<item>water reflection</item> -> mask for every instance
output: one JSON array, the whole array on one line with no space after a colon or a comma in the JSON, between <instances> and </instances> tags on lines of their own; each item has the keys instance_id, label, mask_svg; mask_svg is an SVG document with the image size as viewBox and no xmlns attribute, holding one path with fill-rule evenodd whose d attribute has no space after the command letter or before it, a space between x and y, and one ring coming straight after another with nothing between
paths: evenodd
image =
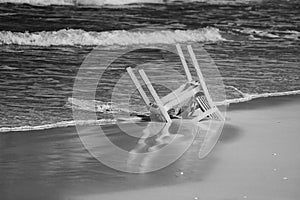
<instances>
[{"instance_id":1,"label":"water reflection","mask_svg":"<svg viewBox=\"0 0 300 200\"><path fill-rule=\"evenodd\" d=\"M199 130L199 125L189 120L172 120L172 123L151 122L135 124L123 124L121 129L117 126L110 126L99 128L100 127L95 127L87 129L79 129L79 134L87 150L97 159L104 164L117 170L133 173L144 173L154 171L166 167L178 159L189 147L192 143ZM138 138L134 136L142 136Z\"/></svg>"},{"instance_id":2,"label":"water reflection","mask_svg":"<svg viewBox=\"0 0 300 200\"><path fill-rule=\"evenodd\" d=\"M139 138L128 136L114 125L104 126L105 135L100 135L96 126L82 127L86 134L84 137L93 141L94 149L102 153L105 158L118 164L125 169L134 169L137 173L144 172L159 166L160 162L172 163L166 167L154 172L141 175L120 172L107 167L93 157L83 146L74 128L63 128L40 131L18 133L0 134L0 192L3 199L21 199L25 196L32 197L31 199L53 199L55 192L58 200L61 193L66 195L78 193L83 194L91 191L99 193L170 184L177 184L186 181L200 181L213 169L214 160L212 156L202 160L196 159L200 148L204 149L206 140L216 133L206 130L217 122L205 121L194 125L188 121L173 120L173 124L155 123L140 123L139 128L133 127L131 123L126 125L132 134L143 135ZM104 137L108 137L111 142L129 153L124 157L114 155L114 148L104 143ZM175 175L180 171L184 171L184 177ZM179 160L169 158L175 158L180 156ZM94 139L98 138L101 143Z\"/></svg>"}]
</instances>

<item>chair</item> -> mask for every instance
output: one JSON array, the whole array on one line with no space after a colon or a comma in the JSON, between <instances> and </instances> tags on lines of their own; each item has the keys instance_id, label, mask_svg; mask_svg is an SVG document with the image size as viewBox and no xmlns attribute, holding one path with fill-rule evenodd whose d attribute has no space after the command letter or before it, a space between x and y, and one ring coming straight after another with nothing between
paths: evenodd
<instances>
[{"instance_id":1,"label":"chair","mask_svg":"<svg viewBox=\"0 0 300 200\"><path fill-rule=\"evenodd\" d=\"M169 122L173 120L170 118L175 116L169 115L169 111L176 107L180 107L181 111L175 115L182 118L191 118L193 121L197 122L207 117L217 120L224 120L223 116L219 110L213 102L209 93L201 71L191 45L188 45L187 48L199 80L193 80L181 48L179 44L177 44L176 47L178 53L185 72L187 78L187 82L182 85L178 88L167 95L161 98L157 94L145 72L141 69L139 73L143 81L147 87L155 102L156 103L151 103L147 95L133 72L132 68L128 67L126 69L131 79L135 85L140 94L148 108L151 113L155 113L161 115L164 121ZM184 104L188 109L190 111L183 110ZM201 88L204 92L202 94Z\"/></svg>"}]
</instances>

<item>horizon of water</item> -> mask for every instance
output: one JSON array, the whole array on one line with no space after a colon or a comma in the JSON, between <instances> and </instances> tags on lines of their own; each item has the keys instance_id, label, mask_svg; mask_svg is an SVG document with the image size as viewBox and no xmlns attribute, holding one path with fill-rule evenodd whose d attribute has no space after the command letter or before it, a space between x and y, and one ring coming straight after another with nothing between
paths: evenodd
<instances>
[{"instance_id":1,"label":"horizon of water","mask_svg":"<svg viewBox=\"0 0 300 200\"><path fill-rule=\"evenodd\" d=\"M68 98L72 96L73 83L77 72L85 57L97 46L109 49L114 49L137 45L172 45L177 43L186 44L202 44L217 65L224 82L227 98L224 103L237 103L261 97L300 94L299 76L300 72L300 61L299 54L300 50L299 39L300 32L299 1L270 1L223 4L212 4L201 2L158 4L145 4L138 6L87 8L63 6L48 6L40 7L28 5L0 4L0 75L1 79L0 86L0 116L2 120L0 124L0 132L44 129L56 127L72 126L76 123L73 121L71 108L65 106ZM104 115L97 123L104 124L114 123L113 119ZM151 54L159 60L160 54Z\"/></svg>"}]
</instances>

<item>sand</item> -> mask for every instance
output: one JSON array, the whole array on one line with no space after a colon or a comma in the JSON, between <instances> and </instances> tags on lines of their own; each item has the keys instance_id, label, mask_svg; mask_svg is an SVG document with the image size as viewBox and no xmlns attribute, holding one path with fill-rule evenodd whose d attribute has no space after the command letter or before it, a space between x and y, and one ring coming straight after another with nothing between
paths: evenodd
<instances>
[{"instance_id":1,"label":"sand","mask_svg":"<svg viewBox=\"0 0 300 200\"><path fill-rule=\"evenodd\" d=\"M137 175L128 173L119 172L105 166L92 157L84 148L79 139L74 127L34 131L0 134L0 199L46 199L64 199L131 200L139 199L152 200L163 200L167 199L178 200L192 199L217 200L255 199L260 200L296 200L300 198L300 158L298 154L300 150L300 120L300 95L258 99L248 102L230 105L227 114L227 121L219 141L211 153L201 161L197 158L199 146L196 141L191 147L179 160L165 168L151 173Z\"/></svg>"},{"instance_id":2,"label":"sand","mask_svg":"<svg viewBox=\"0 0 300 200\"><path fill-rule=\"evenodd\" d=\"M220 140L211 154L203 160L198 160L195 156L194 165L182 170L183 174L178 175L177 179L188 179L182 183L165 185L157 187L155 185L146 188L138 189L132 188L128 190L119 192L118 191L101 194L92 194L78 195L75 199L104 199L108 200L117 199L175 199L173 200L194 199L216 200L219 199L229 200L240 199L250 199L295 200L300 198L300 192L299 188L300 182L300 147L299 143L300 139L300 96L289 96L282 97L259 99L244 103L231 105L227 114L228 120L221 136ZM200 162L204 162L207 164L202 168L197 168Z\"/></svg>"}]
</instances>

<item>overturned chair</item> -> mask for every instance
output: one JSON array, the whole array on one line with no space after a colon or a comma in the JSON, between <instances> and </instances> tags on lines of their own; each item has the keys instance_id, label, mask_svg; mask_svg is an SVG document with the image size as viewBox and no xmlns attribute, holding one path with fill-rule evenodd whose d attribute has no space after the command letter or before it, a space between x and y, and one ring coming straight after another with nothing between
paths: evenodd
<instances>
[{"instance_id":1,"label":"overturned chair","mask_svg":"<svg viewBox=\"0 0 300 200\"><path fill-rule=\"evenodd\" d=\"M151 114L155 115L160 121L171 122L173 118L191 119L196 122L198 122L204 119L208 118L216 120L225 120L222 114L214 103L209 93L197 60L191 45L188 45L187 48L197 75L197 80L193 80L190 72L185 58L181 48L179 44L177 44L176 47L178 53L186 75L187 82L183 84L175 90L165 96L160 98L154 88L143 69L139 70L139 73L143 81L147 87L149 91L155 102L151 102L148 97L146 93L143 89L141 85L133 71L130 67L126 68L129 75L134 84L148 108Z\"/></svg>"}]
</instances>

